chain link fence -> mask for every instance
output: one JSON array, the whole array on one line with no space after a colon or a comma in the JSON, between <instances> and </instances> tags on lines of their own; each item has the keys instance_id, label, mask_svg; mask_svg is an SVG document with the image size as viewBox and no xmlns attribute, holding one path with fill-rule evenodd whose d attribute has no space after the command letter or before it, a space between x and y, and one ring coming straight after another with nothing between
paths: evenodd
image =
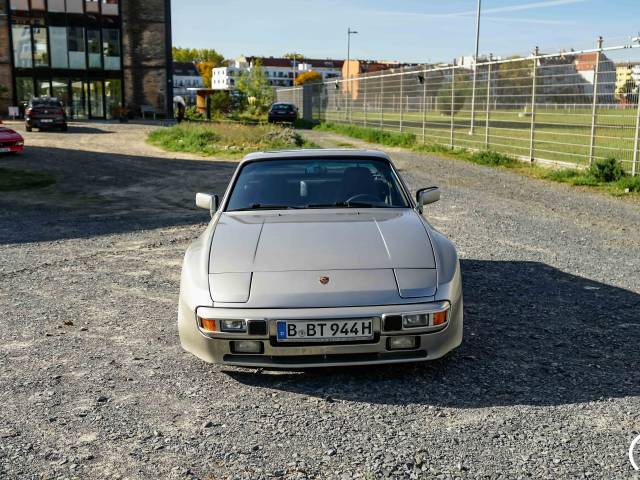
<instances>
[{"instance_id":1,"label":"chain link fence","mask_svg":"<svg viewBox=\"0 0 640 480\"><path fill-rule=\"evenodd\" d=\"M528 160L549 163L586 166L598 159L614 157L633 175L640 173L639 145L640 125L640 44L603 48L601 39L597 49L544 54L537 50L527 57L479 61L477 65L425 66L386 70L342 80L333 80L318 84L276 90L277 101L296 103L304 118L315 121L351 124L416 135L417 142L469 149L489 149ZM625 62L614 61L614 57L625 55Z\"/></svg>"}]
</instances>

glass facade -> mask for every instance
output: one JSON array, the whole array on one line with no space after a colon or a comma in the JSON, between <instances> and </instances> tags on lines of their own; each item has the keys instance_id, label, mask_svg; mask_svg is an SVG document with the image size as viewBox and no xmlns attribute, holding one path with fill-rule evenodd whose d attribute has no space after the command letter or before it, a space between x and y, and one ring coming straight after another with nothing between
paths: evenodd
<instances>
[{"instance_id":1,"label":"glass facade","mask_svg":"<svg viewBox=\"0 0 640 480\"><path fill-rule=\"evenodd\" d=\"M54 96L62 101L70 118L110 118L115 108L123 104L122 52L120 23L118 18L120 5L119 0L10 0L11 16L10 14L15 87L18 102L24 103L34 96Z\"/></svg>"}]
</instances>

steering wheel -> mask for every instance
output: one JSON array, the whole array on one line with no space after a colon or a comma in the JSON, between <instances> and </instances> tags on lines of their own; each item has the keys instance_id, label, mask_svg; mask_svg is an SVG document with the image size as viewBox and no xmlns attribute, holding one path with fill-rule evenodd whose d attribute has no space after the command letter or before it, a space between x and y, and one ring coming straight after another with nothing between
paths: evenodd
<instances>
[{"instance_id":1,"label":"steering wheel","mask_svg":"<svg viewBox=\"0 0 640 480\"><path fill-rule=\"evenodd\" d=\"M349 204L350 202L358 200L361 201L372 201L377 203L381 202L379 198L371 194L368 194L364 193L362 194L357 194L352 196L345 201L345 204Z\"/></svg>"}]
</instances>

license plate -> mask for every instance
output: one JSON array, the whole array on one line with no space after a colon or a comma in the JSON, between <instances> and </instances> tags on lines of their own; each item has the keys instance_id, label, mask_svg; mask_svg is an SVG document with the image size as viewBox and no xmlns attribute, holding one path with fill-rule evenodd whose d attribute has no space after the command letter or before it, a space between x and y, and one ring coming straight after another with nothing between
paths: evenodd
<instances>
[{"instance_id":1,"label":"license plate","mask_svg":"<svg viewBox=\"0 0 640 480\"><path fill-rule=\"evenodd\" d=\"M277 340L283 342L289 341L300 342L313 342L352 341L369 340L373 339L373 323L372 319L356 319L352 320L299 321L277 321Z\"/></svg>"},{"instance_id":2,"label":"license plate","mask_svg":"<svg viewBox=\"0 0 640 480\"><path fill-rule=\"evenodd\" d=\"M51 119L43 119L42 118L41 123L53 123L53 120Z\"/></svg>"},{"instance_id":3,"label":"license plate","mask_svg":"<svg viewBox=\"0 0 640 480\"><path fill-rule=\"evenodd\" d=\"M11 149L10 148L6 148L2 147L4 148L0 148L0 153L6 153L11 151Z\"/></svg>"}]
</instances>

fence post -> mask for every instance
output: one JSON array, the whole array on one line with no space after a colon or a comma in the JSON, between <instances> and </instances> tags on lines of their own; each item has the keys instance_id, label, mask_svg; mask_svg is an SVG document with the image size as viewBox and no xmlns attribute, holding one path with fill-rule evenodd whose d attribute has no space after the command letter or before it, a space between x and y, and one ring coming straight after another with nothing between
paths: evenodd
<instances>
[{"instance_id":1,"label":"fence post","mask_svg":"<svg viewBox=\"0 0 640 480\"><path fill-rule=\"evenodd\" d=\"M401 73L399 77L400 79L400 86L399 107L399 111L400 115L399 122L399 131L402 132L403 128L403 86L404 80L403 82L404 77Z\"/></svg>"},{"instance_id":2,"label":"fence post","mask_svg":"<svg viewBox=\"0 0 640 480\"><path fill-rule=\"evenodd\" d=\"M592 109L591 130L590 138L589 161L590 166L593 164L595 148L595 139L597 119L598 91L599 80L600 62L603 43L603 39L600 35L598 39L598 51L596 55L596 61L594 79Z\"/></svg>"},{"instance_id":3,"label":"fence post","mask_svg":"<svg viewBox=\"0 0 640 480\"><path fill-rule=\"evenodd\" d=\"M537 76L537 65L539 53L539 49L536 45L534 52L532 78L531 113L530 140L530 147L529 154L530 162L534 163L535 153L535 126L536 104Z\"/></svg>"},{"instance_id":4,"label":"fence post","mask_svg":"<svg viewBox=\"0 0 640 480\"><path fill-rule=\"evenodd\" d=\"M384 75L382 72L380 75L381 86L380 105L380 129L383 129L384 113Z\"/></svg>"},{"instance_id":5,"label":"fence post","mask_svg":"<svg viewBox=\"0 0 640 480\"><path fill-rule=\"evenodd\" d=\"M640 88L636 95L638 106L637 111L636 126L635 133L634 148L632 166L632 176L637 176L638 172L639 153L640 141Z\"/></svg>"},{"instance_id":6,"label":"fence post","mask_svg":"<svg viewBox=\"0 0 640 480\"><path fill-rule=\"evenodd\" d=\"M363 111L364 117L363 122L363 126L366 127L367 123L367 91L366 84L367 86L366 77L362 76L363 88Z\"/></svg>"},{"instance_id":7,"label":"fence post","mask_svg":"<svg viewBox=\"0 0 640 480\"><path fill-rule=\"evenodd\" d=\"M450 148L453 149L455 145L454 140L454 113L455 91L455 68L456 67L452 68L451 89L451 95L450 116L451 120L450 121Z\"/></svg>"},{"instance_id":8,"label":"fence post","mask_svg":"<svg viewBox=\"0 0 640 480\"><path fill-rule=\"evenodd\" d=\"M490 95L491 89L492 59L490 55L489 59L487 76L486 105L485 131L485 149L489 149L489 137L490 115Z\"/></svg>"},{"instance_id":9,"label":"fence post","mask_svg":"<svg viewBox=\"0 0 640 480\"><path fill-rule=\"evenodd\" d=\"M423 72L423 77L422 81L423 87L422 111L423 115L422 122L422 132L423 144L426 143L426 110L427 112L426 100L427 75L426 69Z\"/></svg>"}]
</instances>

